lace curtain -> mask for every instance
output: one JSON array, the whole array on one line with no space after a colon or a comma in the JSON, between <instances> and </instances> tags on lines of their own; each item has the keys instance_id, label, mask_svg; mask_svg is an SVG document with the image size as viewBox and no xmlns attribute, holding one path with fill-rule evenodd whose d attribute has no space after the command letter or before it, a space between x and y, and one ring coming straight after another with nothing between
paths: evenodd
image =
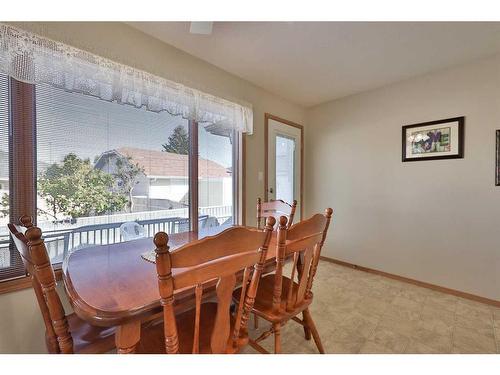
<instances>
[{"instance_id":1,"label":"lace curtain","mask_svg":"<svg viewBox=\"0 0 500 375\"><path fill-rule=\"evenodd\" d=\"M205 126L222 133L232 130L253 134L253 113L251 108L190 88L178 83L126 66L59 42L54 41L8 25L0 24L0 72L21 81L33 84L45 83L70 91L94 96L104 100L126 104L156 112L165 111L173 115L179 115L186 119L194 120Z\"/></svg>"}]
</instances>

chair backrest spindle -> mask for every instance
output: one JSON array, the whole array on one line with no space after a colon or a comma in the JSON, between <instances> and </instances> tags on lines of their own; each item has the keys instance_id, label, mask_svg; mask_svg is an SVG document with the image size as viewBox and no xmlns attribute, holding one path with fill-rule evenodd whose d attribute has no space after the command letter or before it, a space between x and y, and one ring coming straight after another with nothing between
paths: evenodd
<instances>
[{"instance_id":1,"label":"chair backrest spindle","mask_svg":"<svg viewBox=\"0 0 500 375\"><path fill-rule=\"evenodd\" d=\"M198 354L199 352L199 339L200 321L201 305L201 301L203 292L203 288L202 284L197 284L195 288L195 322L194 333L193 346L192 353L194 354Z\"/></svg>"},{"instance_id":2,"label":"chair backrest spindle","mask_svg":"<svg viewBox=\"0 0 500 375\"><path fill-rule=\"evenodd\" d=\"M276 261L276 266L274 287L273 294L273 310L276 312L280 310L281 303L282 283L283 268L284 264L286 247L285 245L286 241L286 237L287 219L285 216L281 216L279 220L279 224L277 238Z\"/></svg>"},{"instance_id":3,"label":"chair backrest spindle","mask_svg":"<svg viewBox=\"0 0 500 375\"><path fill-rule=\"evenodd\" d=\"M241 319L245 301L245 298L250 281L251 269L250 267L246 267L243 274L242 283L242 289L238 306L238 310L236 315L234 332L233 333L233 345L237 343L240 333Z\"/></svg>"},{"instance_id":4,"label":"chair backrest spindle","mask_svg":"<svg viewBox=\"0 0 500 375\"><path fill-rule=\"evenodd\" d=\"M160 294L160 302L163 308L165 343L166 352L169 354L176 354L179 350L179 346L177 328L175 320L174 306L173 305L174 301L173 292L174 292L173 281L171 269L171 262L168 243L168 236L165 232L160 232L155 235L154 240L156 247L156 265L158 278L158 282Z\"/></svg>"}]
</instances>

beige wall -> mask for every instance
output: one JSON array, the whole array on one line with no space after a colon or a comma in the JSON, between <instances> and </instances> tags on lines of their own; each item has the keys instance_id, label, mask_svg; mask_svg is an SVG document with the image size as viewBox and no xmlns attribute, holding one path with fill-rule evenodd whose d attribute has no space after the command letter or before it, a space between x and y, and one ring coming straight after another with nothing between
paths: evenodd
<instances>
[{"instance_id":1,"label":"beige wall","mask_svg":"<svg viewBox=\"0 0 500 375\"><path fill-rule=\"evenodd\" d=\"M44 341L44 329L42 317L40 312L37 308L35 295L33 289L27 289L21 291L0 295L0 353L42 353L46 352Z\"/></svg>"},{"instance_id":2,"label":"beige wall","mask_svg":"<svg viewBox=\"0 0 500 375\"><path fill-rule=\"evenodd\" d=\"M334 208L334 223L324 250L326 256L494 299L500 300L500 187L495 187L494 175L495 129L500 129L500 56L416 78L380 89L345 98L312 108L308 114L306 132L306 212L310 214L329 206ZM453 117L466 116L465 127L465 159L424 161L401 163L401 129L403 125Z\"/></svg>"},{"instance_id":3,"label":"beige wall","mask_svg":"<svg viewBox=\"0 0 500 375\"><path fill-rule=\"evenodd\" d=\"M188 85L228 99L246 102L252 104L254 113L254 134L247 137L246 170L246 217L248 223L254 223L256 198L264 194L263 182L258 181L258 171L264 171L264 113L268 112L297 123L304 123L305 110L301 107L283 100L252 84L203 61L148 36L124 24L113 23L12 23L11 24L114 60ZM32 291L23 291L0 296L0 353L11 352L42 352L46 349L43 343L43 326Z\"/></svg>"}]
</instances>

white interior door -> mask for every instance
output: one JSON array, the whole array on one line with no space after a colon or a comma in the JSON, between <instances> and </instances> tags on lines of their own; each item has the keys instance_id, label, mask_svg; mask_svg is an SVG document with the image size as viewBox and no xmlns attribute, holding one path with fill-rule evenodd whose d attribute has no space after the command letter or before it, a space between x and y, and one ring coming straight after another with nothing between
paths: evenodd
<instances>
[{"instance_id":1,"label":"white interior door","mask_svg":"<svg viewBox=\"0 0 500 375\"><path fill-rule=\"evenodd\" d=\"M269 118L268 121L268 154L267 199L272 200L280 199L291 204L294 198L298 203L294 222L301 220L300 209L302 204L301 199L301 152L302 132L300 128Z\"/></svg>"}]
</instances>

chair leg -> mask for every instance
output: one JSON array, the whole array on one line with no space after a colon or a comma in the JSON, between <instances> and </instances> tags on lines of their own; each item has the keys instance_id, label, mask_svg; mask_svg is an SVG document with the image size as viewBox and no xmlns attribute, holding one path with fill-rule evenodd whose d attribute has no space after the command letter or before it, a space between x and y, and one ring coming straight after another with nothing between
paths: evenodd
<instances>
[{"instance_id":1,"label":"chair leg","mask_svg":"<svg viewBox=\"0 0 500 375\"><path fill-rule=\"evenodd\" d=\"M281 328L281 324L279 323L274 323L273 326L274 337L275 345L275 354L280 354L281 352L281 331L280 333Z\"/></svg>"},{"instance_id":2,"label":"chair leg","mask_svg":"<svg viewBox=\"0 0 500 375\"><path fill-rule=\"evenodd\" d=\"M250 339L249 341L249 345L257 351L262 354L271 354L259 344L253 340Z\"/></svg>"},{"instance_id":3,"label":"chair leg","mask_svg":"<svg viewBox=\"0 0 500 375\"><path fill-rule=\"evenodd\" d=\"M307 309L303 311L303 316L307 325L311 332L316 345L318 349L321 354L326 354L316 327L310 313L308 309Z\"/></svg>"},{"instance_id":4,"label":"chair leg","mask_svg":"<svg viewBox=\"0 0 500 375\"><path fill-rule=\"evenodd\" d=\"M254 316L254 329L258 329L258 317L255 313Z\"/></svg>"},{"instance_id":5,"label":"chair leg","mask_svg":"<svg viewBox=\"0 0 500 375\"><path fill-rule=\"evenodd\" d=\"M311 331L307 325L306 324L304 325L303 326L305 338L307 340L311 340ZM304 323L305 322L306 322L305 316L304 312L302 315Z\"/></svg>"}]
</instances>

